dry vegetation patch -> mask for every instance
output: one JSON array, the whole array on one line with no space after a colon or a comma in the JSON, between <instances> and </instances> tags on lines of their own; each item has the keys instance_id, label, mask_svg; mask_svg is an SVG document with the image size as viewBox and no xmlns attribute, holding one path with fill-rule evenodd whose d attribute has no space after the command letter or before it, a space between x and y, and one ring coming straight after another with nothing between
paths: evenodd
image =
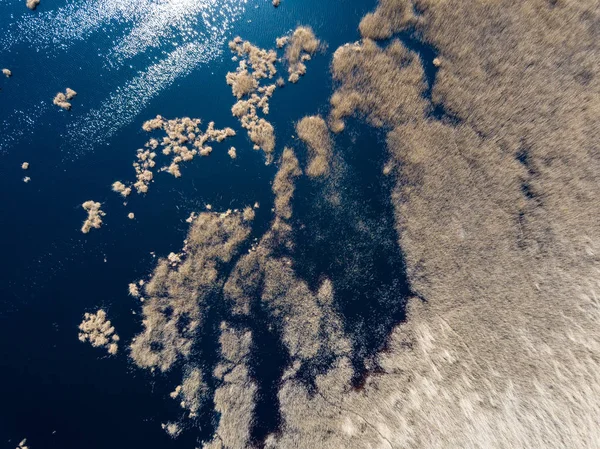
<instances>
[{"instance_id":1,"label":"dry vegetation patch","mask_svg":"<svg viewBox=\"0 0 600 449\"><path fill-rule=\"evenodd\" d=\"M161 131L165 134L160 140L155 137L148 140L143 149L137 149L137 161L133 163L136 174L136 182L126 186L122 181L113 182L112 190L125 197L129 196L134 188L139 193L147 193L150 184L154 179L156 159L166 155L171 158L170 163L161 167L158 171L165 171L178 178L182 176L180 169L181 164L191 161L196 155L207 156L212 152L212 147L206 144L210 142L220 142L236 134L232 128L216 129L214 122L209 122L207 127L203 132L200 127L201 120L187 117L168 120L159 115L155 118L144 122L142 129L147 132Z\"/></svg>"},{"instance_id":2,"label":"dry vegetation patch","mask_svg":"<svg viewBox=\"0 0 600 449\"><path fill-rule=\"evenodd\" d=\"M370 124L381 128L384 124L405 122L421 118L429 106L422 94L425 88L423 68L419 56L405 47L399 40L394 40L385 48L381 48L372 40L366 39L361 43L347 44L337 49L333 57L332 68L333 78L342 83L332 96L330 101L332 108L330 114L331 129L335 132L341 132L344 128L343 118L357 112L362 116L366 116Z\"/></svg>"},{"instance_id":3,"label":"dry vegetation patch","mask_svg":"<svg viewBox=\"0 0 600 449\"><path fill-rule=\"evenodd\" d=\"M280 163L280 167L273 183L273 191L275 194L275 213L276 217L286 220L290 218L292 214L291 201L293 197L295 189L295 179L301 175L302 171L300 170L299 163L292 149L286 147L283 152Z\"/></svg>"},{"instance_id":4,"label":"dry vegetation patch","mask_svg":"<svg viewBox=\"0 0 600 449\"><path fill-rule=\"evenodd\" d=\"M235 72L229 72L226 76L226 83L232 87L232 93L239 100L232 108L233 115L239 118L241 125L247 130L251 141L255 144L254 148L263 150L267 155L267 162L270 162L270 154L275 148L275 139L273 126L263 118L256 115L260 109L264 115L269 114L269 100L276 88L275 84L263 85L259 83L264 79L272 79L277 72L275 65L277 61L277 53L273 50L264 50L236 36L229 44L231 51L236 54L239 59L239 63Z\"/></svg>"},{"instance_id":5,"label":"dry vegetation patch","mask_svg":"<svg viewBox=\"0 0 600 449\"><path fill-rule=\"evenodd\" d=\"M82 208L86 211L88 215L82 226L81 231L82 233L87 234L93 228L99 229L103 222L102 217L106 215L101 209L101 203L90 200L82 203Z\"/></svg>"},{"instance_id":6,"label":"dry vegetation patch","mask_svg":"<svg viewBox=\"0 0 600 449\"><path fill-rule=\"evenodd\" d=\"M330 170L330 166L332 147L332 142L326 122L319 116L307 116L296 124L296 129L298 136L307 146L309 150L309 162L306 170L306 174L311 177L315 177L326 176Z\"/></svg>"},{"instance_id":7,"label":"dry vegetation patch","mask_svg":"<svg viewBox=\"0 0 600 449\"><path fill-rule=\"evenodd\" d=\"M82 343L88 341L93 347L102 347L106 349L110 355L115 355L118 350L118 345L119 337L115 332L114 326L112 326L111 321L106 319L106 312L101 309L94 313L85 313L84 318L79 327L79 339Z\"/></svg>"},{"instance_id":8,"label":"dry vegetation patch","mask_svg":"<svg viewBox=\"0 0 600 449\"><path fill-rule=\"evenodd\" d=\"M257 392L257 387L250 377L248 366L248 358L252 341L252 336L251 332L232 328L224 321L221 326L220 342L222 359L215 369L215 376L221 380L221 384L217 389L214 397L215 409L220 415L219 424L213 441L204 445L204 449L228 448L235 449L243 449L247 447L250 440L250 433L254 418L255 396Z\"/></svg>"},{"instance_id":9,"label":"dry vegetation patch","mask_svg":"<svg viewBox=\"0 0 600 449\"><path fill-rule=\"evenodd\" d=\"M64 93L60 92L56 94L53 100L53 104L61 108L66 110L70 110L72 106L70 102L78 93L68 87Z\"/></svg>"},{"instance_id":10,"label":"dry vegetation patch","mask_svg":"<svg viewBox=\"0 0 600 449\"><path fill-rule=\"evenodd\" d=\"M201 369L196 367L194 367L189 369L184 376L182 384L177 386L174 391L170 393L170 397L180 401L180 407L189 411L189 417L192 418L196 417L199 410L203 404L207 397L208 391L208 387L204 379L204 375Z\"/></svg>"},{"instance_id":11,"label":"dry vegetation patch","mask_svg":"<svg viewBox=\"0 0 600 449\"><path fill-rule=\"evenodd\" d=\"M183 257L160 260L151 277L144 285L144 301L142 311L144 329L131 343L131 358L140 367L154 370L167 371L179 357L186 358L191 354L196 336L202 325L202 321L209 296L221 287L223 282L218 271L220 264L229 262L241 243L247 238L250 230L240 213L219 213L203 212L193 219L183 251Z\"/></svg>"},{"instance_id":12,"label":"dry vegetation patch","mask_svg":"<svg viewBox=\"0 0 600 449\"><path fill-rule=\"evenodd\" d=\"M249 448L260 388L249 371L253 333L245 326L259 306L291 357L277 390L283 426L265 440L266 448L320 447L325 448L588 448L597 446L600 399L600 307L600 223L597 219L600 128L596 122L600 109L598 9L591 2L415 0L381 0L377 9L361 21L362 42L340 47L333 56L332 74L339 87L331 98L330 129L343 132L344 118L354 114L387 131L388 160L382 174L396 181L391 193L396 229L413 293L406 322L393 328L384 350L374 356L372 373L358 389L352 389L354 345L336 307L334 284L327 278L320 279L315 291L299 276L293 255L292 201L301 169L292 149L284 149L273 184L274 218L268 231L237 260L232 260L249 233L254 211L191 214L190 229L183 251L160 260L147 284L130 284L130 293L142 301L143 330L131 344L131 357L139 367L168 371L180 360L186 368L184 379L172 394L192 418L210 394L205 382L211 374L217 384L213 400L220 419L215 437L205 448ZM261 81L275 77L276 54L235 38L229 46L241 60L237 70L226 77L238 102L231 108L256 144L269 154L275 147L273 127L256 112L268 113L268 101L276 85L262 86ZM232 320L220 325L220 361L212 373L205 373L192 358L210 298L221 298ZM324 176L330 166L331 143L324 120L310 116L298 123L297 132L310 148L308 176ZM425 74L420 58L397 38L379 45L372 39L386 39L410 29L440 52L433 65L439 68L430 99L425 97ZM277 48L285 47L292 82L303 70L303 63L319 46L309 29L301 28L289 39L277 40ZM140 173L151 170L157 139L138 154ZM435 106L452 113L456 121L439 120L429 114ZM144 124L146 130L164 129L164 120L159 117ZM175 436L181 427L171 422L165 430ZM117 183L114 189L123 194L128 187ZM231 273L221 269L232 261Z\"/></svg>"},{"instance_id":13,"label":"dry vegetation patch","mask_svg":"<svg viewBox=\"0 0 600 449\"><path fill-rule=\"evenodd\" d=\"M311 59L313 54L318 50L320 42L315 36L314 33L310 27L299 26L293 33L287 44L285 55L288 64L289 82L296 83L302 75L306 74L306 67L305 62Z\"/></svg>"},{"instance_id":14,"label":"dry vegetation patch","mask_svg":"<svg viewBox=\"0 0 600 449\"><path fill-rule=\"evenodd\" d=\"M378 39L386 39L399 32L416 23L418 19L413 10L413 3L407 0L380 0L377 9L372 13L366 14L361 21L359 27L360 32L363 38Z\"/></svg>"}]
</instances>

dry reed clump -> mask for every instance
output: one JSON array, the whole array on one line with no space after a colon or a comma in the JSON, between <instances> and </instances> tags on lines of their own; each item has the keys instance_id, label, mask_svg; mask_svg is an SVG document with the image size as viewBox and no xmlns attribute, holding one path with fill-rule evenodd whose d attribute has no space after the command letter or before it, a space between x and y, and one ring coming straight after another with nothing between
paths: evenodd
<instances>
[{"instance_id":1,"label":"dry reed clump","mask_svg":"<svg viewBox=\"0 0 600 449\"><path fill-rule=\"evenodd\" d=\"M249 253L239 258L234 267L224 286L223 292L225 298L229 304L233 315L249 315L251 311L251 303L258 294L259 285L262 277L259 263L259 259L256 254L256 247Z\"/></svg>"},{"instance_id":2,"label":"dry reed clump","mask_svg":"<svg viewBox=\"0 0 600 449\"><path fill-rule=\"evenodd\" d=\"M262 110L263 114L269 114L269 100L276 88L275 84L261 85L260 80L273 78L277 72L275 65L277 61L277 53L273 50L265 50L237 37L228 44L230 48L239 58L239 63L236 72L229 72L226 76L226 83L232 87L232 93L239 100L232 108L232 114L239 119L241 124L248 132L250 140L255 144L254 149L261 149L267 154L267 162L270 162L270 153L274 150L275 144L274 130L271 124L263 118L258 116L258 111Z\"/></svg>"},{"instance_id":3,"label":"dry reed clump","mask_svg":"<svg viewBox=\"0 0 600 449\"><path fill-rule=\"evenodd\" d=\"M386 39L408 27L416 23L418 20L413 11L413 4L408 0L380 0L377 9L372 13L366 14L360 22L359 28L362 38L378 39Z\"/></svg>"},{"instance_id":4,"label":"dry reed clump","mask_svg":"<svg viewBox=\"0 0 600 449\"><path fill-rule=\"evenodd\" d=\"M200 128L201 120L187 117L168 120L159 115L155 118L144 122L141 128L147 132L162 130L167 135L160 140L152 138L147 141L144 149L137 149L137 161L133 163L136 173L136 182L129 187L120 181L113 183L113 190L125 197L131 193L133 188L139 193L148 193L149 185L154 179L154 169L156 165L156 159L159 155L172 156L170 164L161 167L159 171L165 171L176 177L181 177L180 164L191 161L196 155L207 156L212 152L212 147L205 144L209 142L220 142L236 134L232 128L216 129L214 122L210 122L204 132Z\"/></svg>"},{"instance_id":5,"label":"dry reed clump","mask_svg":"<svg viewBox=\"0 0 600 449\"><path fill-rule=\"evenodd\" d=\"M172 252L168 254L167 259L167 260L172 267L174 267L181 263L183 254L179 253L174 253Z\"/></svg>"},{"instance_id":6,"label":"dry reed clump","mask_svg":"<svg viewBox=\"0 0 600 449\"><path fill-rule=\"evenodd\" d=\"M241 70L237 72L228 72L226 80L227 80L227 84L232 86L232 91L233 95L239 99L253 92L258 88L259 84L257 80L246 70Z\"/></svg>"},{"instance_id":7,"label":"dry reed clump","mask_svg":"<svg viewBox=\"0 0 600 449\"><path fill-rule=\"evenodd\" d=\"M279 48L283 48L288 42L290 38L289 36L284 36L276 38L276 47Z\"/></svg>"},{"instance_id":8,"label":"dry reed clump","mask_svg":"<svg viewBox=\"0 0 600 449\"><path fill-rule=\"evenodd\" d=\"M40 2L40 0L26 0L26 4L27 8L31 10L35 10L39 4Z\"/></svg>"},{"instance_id":9,"label":"dry reed clump","mask_svg":"<svg viewBox=\"0 0 600 449\"><path fill-rule=\"evenodd\" d=\"M136 298L140 296L140 294L138 286L136 283L130 283L128 286L129 295Z\"/></svg>"},{"instance_id":10,"label":"dry reed clump","mask_svg":"<svg viewBox=\"0 0 600 449\"><path fill-rule=\"evenodd\" d=\"M291 202L295 189L295 181L302 173L297 159L292 149L285 147L280 162L280 167L273 182L273 191L275 195L275 213L276 217L287 220L291 217L292 213Z\"/></svg>"},{"instance_id":11,"label":"dry reed clump","mask_svg":"<svg viewBox=\"0 0 600 449\"><path fill-rule=\"evenodd\" d=\"M27 162L23 162L21 166L22 169L25 170L29 169L30 164Z\"/></svg>"},{"instance_id":12,"label":"dry reed clump","mask_svg":"<svg viewBox=\"0 0 600 449\"><path fill-rule=\"evenodd\" d=\"M119 193L124 197L126 197L130 195L132 191L131 187L124 186L126 185L119 181L117 181L112 184L112 190L115 192Z\"/></svg>"},{"instance_id":13,"label":"dry reed clump","mask_svg":"<svg viewBox=\"0 0 600 449\"><path fill-rule=\"evenodd\" d=\"M252 124L250 128L249 135L251 141L255 143L255 149L262 148L265 152L270 153L274 150L275 144L275 140L274 129L271 123L261 118L257 121L251 122Z\"/></svg>"},{"instance_id":14,"label":"dry reed clump","mask_svg":"<svg viewBox=\"0 0 600 449\"><path fill-rule=\"evenodd\" d=\"M299 137L307 146L309 150L309 162L306 170L306 174L311 177L316 177L325 176L329 173L332 148L332 141L325 120L319 116L307 116L296 124L296 131Z\"/></svg>"},{"instance_id":15,"label":"dry reed clump","mask_svg":"<svg viewBox=\"0 0 600 449\"><path fill-rule=\"evenodd\" d=\"M320 42L315 36L310 27L299 26L294 32L289 40L285 55L288 64L289 82L296 83L302 75L306 74L306 67L305 62L311 59L312 55L318 50Z\"/></svg>"},{"instance_id":16,"label":"dry reed clump","mask_svg":"<svg viewBox=\"0 0 600 449\"><path fill-rule=\"evenodd\" d=\"M88 200L82 204L82 208L88 213L88 215L81 228L81 232L86 234L93 228L99 229L102 224L102 217L106 215L100 208L101 207L101 203Z\"/></svg>"},{"instance_id":17,"label":"dry reed clump","mask_svg":"<svg viewBox=\"0 0 600 449\"><path fill-rule=\"evenodd\" d=\"M53 104L58 106L63 109L70 110L72 106L70 102L77 94L73 89L67 88L65 93L60 92L56 94L53 100Z\"/></svg>"},{"instance_id":18,"label":"dry reed clump","mask_svg":"<svg viewBox=\"0 0 600 449\"><path fill-rule=\"evenodd\" d=\"M254 150L262 149L267 157L267 163L271 162L272 158L271 154L275 147L274 127L264 118L259 116L260 111L267 116L269 112L269 102L277 86L281 87L285 84L280 77L275 83L261 86L261 81L265 79L272 79L277 73L275 65L278 60L276 50L264 50L244 40L238 36L229 43L229 47L239 60L238 66L235 72L229 72L226 76L226 83L232 87L232 93L239 100L232 106L232 114L239 119L241 124L248 132L249 138L254 144ZM317 50L319 43L310 29L305 27L298 27L291 37L285 36L276 39L277 48L282 48L289 43L286 53L286 58L289 64L290 80L297 81L300 75L305 73L306 69L304 62L310 59L312 54Z\"/></svg>"},{"instance_id":19,"label":"dry reed clump","mask_svg":"<svg viewBox=\"0 0 600 449\"><path fill-rule=\"evenodd\" d=\"M337 49L334 55L332 65L333 78L342 84L330 99L332 108L329 119L332 131L341 132L344 128L343 118L356 112L367 117L370 124L380 127L387 123L397 123L411 120L415 117L423 116L428 107L428 102L422 96L425 86L423 69L419 56L405 47L399 40L394 40L383 50L374 41L366 39L360 44L347 44Z\"/></svg>"},{"instance_id":20,"label":"dry reed clump","mask_svg":"<svg viewBox=\"0 0 600 449\"><path fill-rule=\"evenodd\" d=\"M275 65L277 61L277 53L273 50L263 50L238 36L229 42L229 49L233 52L241 59L236 73L244 72L247 68L251 70L250 76L255 80L259 80L263 78L272 78L277 72ZM233 85L229 81L230 79L235 80L235 73L230 72L227 76L228 84Z\"/></svg>"},{"instance_id":21,"label":"dry reed clump","mask_svg":"<svg viewBox=\"0 0 600 449\"><path fill-rule=\"evenodd\" d=\"M162 423L161 426L164 431L172 438L176 438L180 435L182 430L178 423L174 422L169 422L165 423Z\"/></svg>"},{"instance_id":22,"label":"dry reed clump","mask_svg":"<svg viewBox=\"0 0 600 449\"><path fill-rule=\"evenodd\" d=\"M284 342L295 363L287 375L291 377L306 364L310 365L324 357L346 357L352 350L351 344L344 336L340 319L333 307L333 288L330 281L325 280L316 294L312 293L307 284L296 276L289 259L275 257L276 245L285 245L289 235L280 233L282 228L290 229L287 221L291 216L291 202L296 178L302 173L292 150L285 148L273 187L276 198L276 216L269 231L249 252L238 260L224 285L224 279L219 279L214 252L228 255L220 260L228 263L239 244L250 234L243 222L254 219L254 208L246 207L243 212L205 213L190 216L192 224L184 248L185 256L161 261L144 289L143 321L145 329L131 344L132 358L139 366L167 371L178 358L187 358L196 339L206 305L205 298L211 293L221 289L234 314L250 314L250 303L258 296L281 328ZM204 447L212 447L248 448L258 386L250 378L247 364L251 351L252 338L250 331L223 323L221 327L221 360L212 374L219 383L214 395L215 410L221 415L214 439ZM204 399L204 388L191 388L193 398L202 397L197 403L183 397L185 381L171 395L182 400L181 406L187 408L189 404L201 404ZM197 322L195 331L190 333L176 324L183 310L187 326ZM228 222L234 235L230 237L217 225ZM204 378L200 371L195 374L196 380ZM194 380L193 385L204 385Z\"/></svg>"},{"instance_id":23,"label":"dry reed clump","mask_svg":"<svg viewBox=\"0 0 600 449\"><path fill-rule=\"evenodd\" d=\"M7 69L8 68L3 68L2 71L3 74L8 78L12 76L12 74L11 70Z\"/></svg>"},{"instance_id":24,"label":"dry reed clump","mask_svg":"<svg viewBox=\"0 0 600 449\"><path fill-rule=\"evenodd\" d=\"M222 214L202 212L193 220L183 250L184 255L160 260L151 277L144 285L144 294L145 300L142 307L143 331L135 337L131 345L131 357L139 367L166 372L178 358L187 358L191 353L197 333L201 327L204 313L207 306L206 299L214 292L220 289L224 281L220 277L218 270L219 264L229 262L242 242L248 237L250 230L244 221L241 213L226 213Z\"/></svg>"},{"instance_id":25,"label":"dry reed clump","mask_svg":"<svg viewBox=\"0 0 600 449\"><path fill-rule=\"evenodd\" d=\"M255 216L255 212L254 209L248 206L249 207L244 208L242 214L244 221L250 221L254 220Z\"/></svg>"},{"instance_id":26,"label":"dry reed clump","mask_svg":"<svg viewBox=\"0 0 600 449\"><path fill-rule=\"evenodd\" d=\"M80 331L78 337L81 342L89 341L93 347L104 347L110 355L115 355L118 350L118 345L119 337L115 332L115 328L111 325L111 321L106 319L106 312L101 309L94 313L85 313L84 318L79 327Z\"/></svg>"},{"instance_id":27,"label":"dry reed clump","mask_svg":"<svg viewBox=\"0 0 600 449\"><path fill-rule=\"evenodd\" d=\"M189 412L189 417L193 418L197 416L198 411L203 404L207 397L208 392L208 388L204 378L203 372L198 367L192 367L184 376L182 384L177 386L174 391L169 394L171 398L180 400L180 406Z\"/></svg>"},{"instance_id":28,"label":"dry reed clump","mask_svg":"<svg viewBox=\"0 0 600 449\"><path fill-rule=\"evenodd\" d=\"M252 338L251 332L236 329L223 322L221 326L220 344L222 361L217 366L214 374L217 379L221 381L221 385L216 389L214 399L215 409L220 415L219 424L214 439L202 447L206 449L226 448L235 449L247 449L254 417L255 399L257 387L250 377L248 366L248 360Z\"/></svg>"},{"instance_id":29,"label":"dry reed clump","mask_svg":"<svg viewBox=\"0 0 600 449\"><path fill-rule=\"evenodd\" d=\"M379 374L368 377L361 391L349 391L349 367L342 365L318 378L316 394L292 379L285 382L279 393L284 425L265 445L272 448L312 447L495 448L595 448L600 436L594 417L600 416L599 321L600 225L594 212L600 190L600 160L595 149L600 133L595 117L600 109L600 72L596 63L598 30L591 28L599 13L587 3L528 1L503 4L452 0L444 2L421 0L414 2L422 13L416 31L444 56L432 93L432 100L456 117L457 124L425 117L426 108L415 107L413 112L385 113L386 90L375 88L370 59L351 65L340 80L344 93L347 79L361 100L368 99L369 108L350 108L391 130L386 145L399 178L392 194L400 245L404 252L411 289L423 299L411 299L407 322L394 329L385 351L378 355ZM397 88L415 83L410 71L397 75ZM408 102L418 104L419 88L410 88ZM388 49L372 52L376 59Z\"/></svg>"}]
</instances>

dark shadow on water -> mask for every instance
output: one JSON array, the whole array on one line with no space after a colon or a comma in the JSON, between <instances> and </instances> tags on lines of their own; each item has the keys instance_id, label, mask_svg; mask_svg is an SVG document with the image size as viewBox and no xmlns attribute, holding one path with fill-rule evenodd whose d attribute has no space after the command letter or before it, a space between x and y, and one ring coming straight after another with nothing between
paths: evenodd
<instances>
[{"instance_id":1,"label":"dark shadow on water","mask_svg":"<svg viewBox=\"0 0 600 449\"><path fill-rule=\"evenodd\" d=\"M336 306L344 321L345 332L353 341L354 349L352 361L355 371L353 385L358 388L371 369L372 358L384 345L393 327L405 319L405 304L411 292L408 282L403 258L394 224L393 208L390 198L392 180L382 175L386 152L382 140L372 128L349 122L347 130L336 139L336 152L339 156L329 182L323 183L304 177L298 182L294 203L295 247L294 253L295 269L315 292L325 277L333 281ZM297 153L305 153L301 147Z\"/></svg>"},{"instance_id":2,"label":"dark shadow on water","mask_svg":"<svg viewBox=\"0 0 600 449\"><path fill-rule=\"evenodd\" d=\"M262 447L267 436L281 429L282 419L280 412L278 394L281 379L285 369L289 364L289 355L277 328L270 325L268 313L259 302L254 308L251 320L253 336L253 343L249 365L250 373L258 388L255 407L254 420L250 435L253 446Z\"/></svg>"}]
</instances>

